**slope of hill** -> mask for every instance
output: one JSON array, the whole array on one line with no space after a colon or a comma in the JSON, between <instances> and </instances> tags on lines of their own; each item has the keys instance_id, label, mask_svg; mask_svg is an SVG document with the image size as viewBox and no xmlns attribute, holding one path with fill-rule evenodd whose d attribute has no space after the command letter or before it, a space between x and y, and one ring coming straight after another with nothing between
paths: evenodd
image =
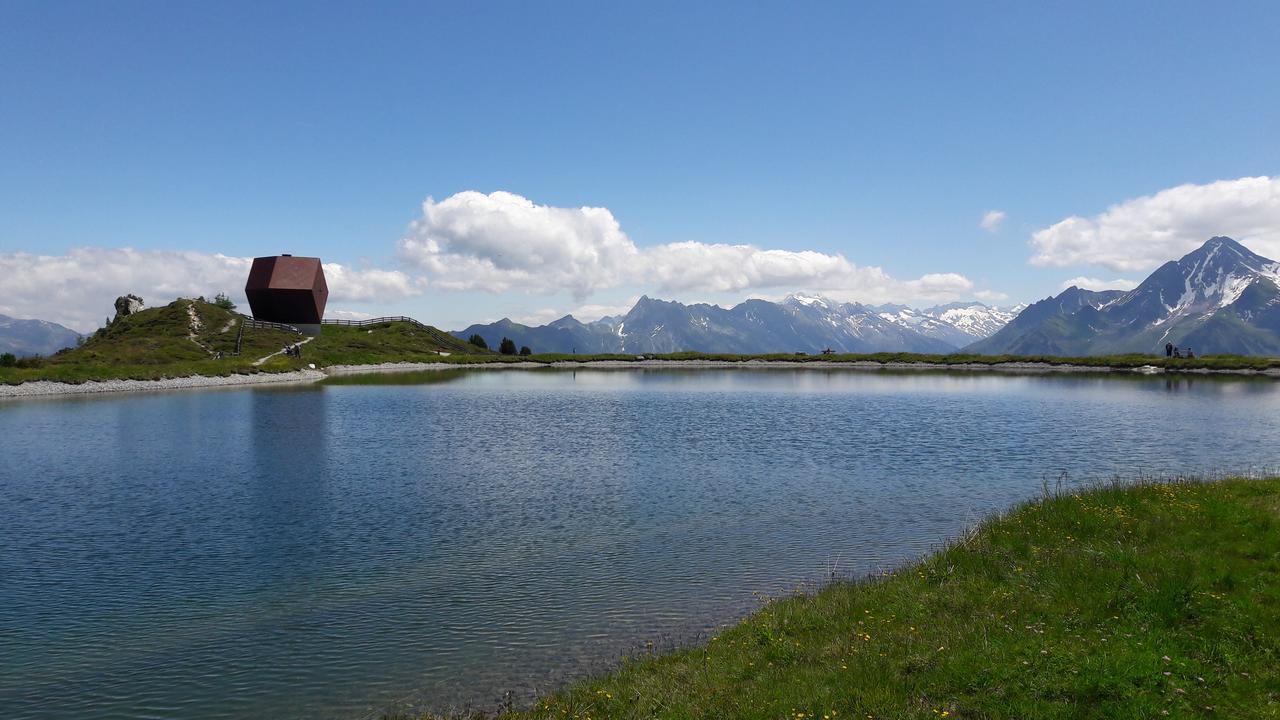
<instances>
[{"instance_id":1,"label":"slope of hill","mask_svg":"<svg viewBox=\"0 0 1280 720\"><path fill-rule=\"evenodd\" d=\"M998 354L1098 355L1135 352L1160 353L1166 343L1192 348L1200 354L1280 355L1280 263L1261 257L1228 237L1215 237L1181 259L1164 264L1132 291L1091 292L1072 287L1058 296L1032 305L995 335L966 347L967 352Z\"/></svg>"},{"instance_id":2,"label":"slope of hill","mask_svg":"<svg viewBox=\"0 0 1280 720\"><path fill-rule=\"evenodd\" d=\"M165 306L143 310L132 315L120 317L88 337L80 347L62 351L47 358L21 363L24 367L3 369L0 381L11 382L39 379L72 381L118 378L150 379L291 369L309 364L325 365L435 360L443 353L472 355L489 354L437 329L408 322L386 322L362 327L326 326L320 336L307 341L302 358L270 357L286 345L298 343L306 338L290 331L248 327L244 329L240 356L233 356L244 316L198 299L179 299Z\"/></svg>"},{"instance_id":3,"label":"slope of hill","mask_svg":"<svg viewBox=\"0 0 1280 720\"><path fill-rule=\"evenodd\" d=\"M65 348L74 347L80 338L80 334L57 323L35 319L17 319L0 314L0 354L11 353L19 357L25 357L51 354Z\"/></svg>"},{"instance_id":4,"label":"slope of hill","mask_svg":"<svg viewBox=\"0 0 1280 720\"><path fill-rule=\"evenodd\" d=\"M794 294L777 303L753 298L728 309L708 304L687 304L642 297L627 314L584 324L569 315L547 325L532 327L506 319L490 324L477 324L452 334L463 339L479 333L492 348L505 336L538 352L577 353L664 353L684 351L746 354L784 352L819 352L827 348L846 353L891 352L948 353L981 337L1011 319L1016 311L1001 310L976 303L955 304L920 310L899 306L872 307L856 303L842 303L819 296Z\"/></svg>"}]
</instances>

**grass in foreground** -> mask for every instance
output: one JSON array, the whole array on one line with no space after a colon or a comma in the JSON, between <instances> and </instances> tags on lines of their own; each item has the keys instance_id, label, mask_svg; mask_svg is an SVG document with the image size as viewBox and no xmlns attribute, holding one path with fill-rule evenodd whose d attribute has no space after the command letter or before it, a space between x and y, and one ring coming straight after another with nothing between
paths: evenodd
<instances>
[{"instance_id":1,"label":"grass in foreground","mask_svg":"<svg viewBox=\"0 0 1280 720\"><path fill-rule=\"evenodd\" d=\"M1280 479L1110 487L1047 499L985 523L968 538L918 564L865 582L835 584L814 595L772 601L755 615L715 636L706 646L664 656L630 660L608 676L570 686L525 712L499 714L504 718L792 718L1152 718L1177 717L1280 718Z\"/></svg>"}]
</instances>

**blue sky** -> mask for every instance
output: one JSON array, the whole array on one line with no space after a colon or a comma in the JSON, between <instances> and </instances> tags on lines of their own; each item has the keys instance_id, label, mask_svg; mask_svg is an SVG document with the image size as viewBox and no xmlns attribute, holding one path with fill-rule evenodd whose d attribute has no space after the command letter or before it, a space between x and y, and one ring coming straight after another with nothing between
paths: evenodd
<instances>
[{"instance_id":1,"label":"blue sky","mask_svg":"<svg viewBox=\"0 0 1280 720\"><path fill-rule=\"evenodd\" d=\"M981 298L1005 304L1053 295L1071 278L1130 282L1212 234L1235 234L1264 254L1280 255L1280 93L1275 92L1280 6L1274 3L956 3L714 4L492 3L479 8L431 3L0 3L0 214L0 312L84 324L100 322L115 295L136 290L154 298L237 281L239 265L211 260L288 252L316 255L345 267L330 307L354 314L406 313L448 328L503 316L544 320L584 306L620 307L639 294L726 303L805 290L879 302ZM624 237L619 241L598 214L580 223L580 207L605 208ZM466 213L516 213L495 227L475 227ZM618 250L611 265L596 262L600 242ZM423 221L428 196L448 215ZM980 227L988 210L1006 214L997 227ZM74 279L49 294L50 274ZM773 256L717 249L745 245ZM773 268L741 275L738 264Z\"/></svg>"}]
</instances>

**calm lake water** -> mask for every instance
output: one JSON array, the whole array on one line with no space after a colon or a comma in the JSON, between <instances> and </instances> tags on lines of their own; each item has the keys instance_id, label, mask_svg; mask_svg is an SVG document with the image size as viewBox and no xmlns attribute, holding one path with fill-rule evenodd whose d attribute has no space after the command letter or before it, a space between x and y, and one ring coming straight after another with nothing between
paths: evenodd
<instances>
[{"instance_id":1,"label":"calm lake water","mask_svg":"<svg viewBox=\"0 0 1280 720\"><path fill-rule=\"evenodd\" d=\"M1121 475L1252 471L1280 467L1280 383L1268 380L1078 376L1046 377L801 370L577 371L539 370L363 376L323 385L0 403L0 716L7 718L357 718L398 707L445 709L469 702L491 709L508 689L525 701L536 690L602 667L648 640L662 644L696 637L757 607L753 592L777 594L828 573L862 573L918 556L990 512L1035 495L1065 472L1072 483Z\"/></svg>"}]
</instances>

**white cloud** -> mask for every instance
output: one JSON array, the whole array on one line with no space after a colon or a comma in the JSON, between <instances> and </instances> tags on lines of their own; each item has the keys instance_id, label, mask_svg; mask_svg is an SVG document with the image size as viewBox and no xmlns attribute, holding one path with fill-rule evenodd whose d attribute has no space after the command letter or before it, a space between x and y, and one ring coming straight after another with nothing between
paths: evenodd
<instances>
[{"instance_id":1,"label":"white cloud","mask_svg":"<svg viewBox=\"0 0 1280 720\"><path fill-rule=\"evenodd\" d=\"M336 263L323 263L326 284L329 288L331 300L358 302L386 302L420 294L425 287L425 281L420 278L414 278L399 270L367 269L355 269Z\"/></svg>"},{"instance_id":2,"label":"white cloud","mask_svg":"<svg viewBox=\"0 0 1280 720\"><path fill-rule=\"evenodd\" d=\"M114 298L129 293L141 295L150 307L166 304L177 297L212 296L225 291L245 312L248 308L242 291L253 259L192 251L137 250L129 248L80 247L56 256L23 253L0 253L0 277L5 278L0 301L0 313L23 318L49 319L85 333L99 326L105 318L114 315ZM339 264L326 263L324 267L331 301L390 301L421 292L422 283L399 271L353 269Z\"/></svg>"},{"instance_id":3,"label":"white cloud","mask_svg":"<svg viewBox=\"0 0 1280 720\"><path fill-rule=\"evenodd\" d=\"M538 326L546 324L562 317L566 314L556 308L543 308L534 311L522 313L509 317L509 319L516 323L531 326ZM479 324L490 324L496 320L484 320Z\"/></svg>"},{"instance_id":4,"label":"white cloud","mask_svg":"<svg viewBox=\"0 0 1280 720\"><path fill-rule=\"evenodd\" d=\"M540 205L510 192L481 193L467 190L438 202L430 198L423 204L423 214L398 245L401 259L425 273L432 288L500 292L515 289L544 293L568 290L580 301L599 290L636 286L665 294L746 292L765 288L808 289L868 302L953 299L972 290L972 282L957 273L929 274L913 280L896 280L877 267L859 267L841 255L818 252L764 249L751 245L680 242L640 248L622 230L618 221L607 208L560 208Z\"/></svg>"},{"instance_id":5,"label":"white cloud","mask_svg":"<svg viewBox=\"0 0 1280 720\"><path fill-rule=\"evenodd\" d=\"M1009 298L1009 295L1006 293L988 290L980 290L973 293L976 298L984 302L991 303L1003 302Z\"/></svg>"},{"instance_id":6,"label":"white cloud","mask_svg":"<svg viewBox=\"0 0 1280 720\"><path fill-rule=\"evenodd\" d=\"M1280 258L1280 179L1263 176L1224 180L1199 185L1186 184L1120 203L1091 218L1073 216L1033 233L1031 244L1036 251L1030 263L1042 266L1096 265L1120 272L1148 271L1167 261L1181 257L1214 236L1225 235L1235 238L1256 252L1271 258Z\"/></svg>"},{"instance_id":7,"label":"white cloud","mask_svg":"<svg viewBox=\"0 0 1280 720\"><path fill-rule=\"evenodd\" d=\"M985 213L980 222L981 228L991 233L998 232L1007 216L1006 212L999 210L992 210Z\"/></svg>"},{"instance_id":8,"label":"white cloud","mask_svg":"<svg viewBox=\"0 0 1280 720\"><path fill-rule=\"evenodd\" d=\"M580 306L570 311L575 318L583 322L592 322L605 317L612 317L626 314L639 300L641 296L633 296L624 303L615 305L605 304L589 304Z\"/></svg>"},{"instance_id":9,"label":"white cloud","mask_svg":"<svg viewBox=\"0 0 1280 720\"><path fill-rule=\"evenodd\" d=\"M639 251L622 230L608 209L586 207L571 209L541 206L513 193L495 192L489 195L467 190L438 202L429 197L423 205L423 217L411 224L410 235L400 241L400 256L408 263L428 273L434 287L449 290L488 290L498 292L513 288L546 291L566 290L581 298L598 289L618 286L638 259Z\"/></svg>"},{"instance_id":10,"label":"white cloud","mask_svg":"<svg viewBox=\"0 0 1280 720\"><path fill-rule=\"evenodd\" d=\"M1083 276L1077 276L1064 281L1059 288L1064 290L1073 286L1088 290L1098 291L1107 290L1130 290L1136 287L1139 283L1138 281L1123 279L1105 280Z\"/></svg>"},{"instance_id":11,"label":"white cloud","mask_svg":"<svg viewBox=\"0 0 1280 720\"><path fill-rule=\"evenodd\" d=\"M631 310L641 297L637 294L624 303L620 304L588 304L580 305L567 311L554 308L545 308L530 312L525 312L510 316L513 321L522 324L534 326L547 324L568 315L584 323L592 322L607 316L613 316L624 315Z\"/></svg>"},{"instance_id":12,"label":"white cloud","mask_svg":"<svg viewBox=\"0 0 1280 720\"><path fill-rule=\"evenodd\" d=\"M356 320L365 320L373 318L373 314L368 312L344 309L339 309L330 307L326 307L325 314L325 319Z\"/></svg>"}]
</instances>

